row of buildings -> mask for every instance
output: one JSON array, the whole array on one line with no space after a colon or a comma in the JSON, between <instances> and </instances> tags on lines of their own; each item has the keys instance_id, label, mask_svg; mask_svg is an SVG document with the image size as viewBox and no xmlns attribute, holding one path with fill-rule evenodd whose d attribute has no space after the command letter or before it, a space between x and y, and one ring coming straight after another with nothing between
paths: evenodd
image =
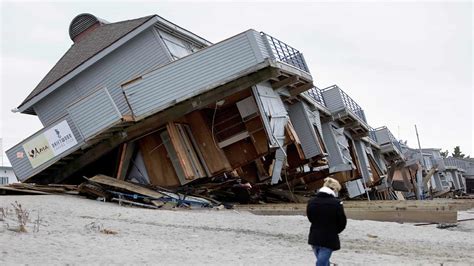
<instances>
[{"instance_id":1,"label":"row of buildings","mask_svg":"<svg viewBox=\"0 0 474 266\"><path fill-rule=\"evenodd\" d=\"M264 183L276 187L286 184L289 189L300 188L310 191L320 187L324 177L331 176L344 183L346 196L391 199L401 197L394 192L401 191L407 196L420 198L447 190L465 191L469 183L466 178L473 177L474 166L472 161L440 158L439 150L413 150L396 140L387 127L372 128L367 121L364 111L343 89L335 85L322 89L317 87L301 52L284 42L263 32L248 30L215 44L157 15L111 23L90 14L80 14L72 20L69 30L72 46L16 110L21 113L38 116L44 128L8 150L7 155L20 181L40 183L81 182L83 176L103 174L118 178L163 187L179 187L208 178L237 176L252 184Z\"/></svg>"}]
</instances>

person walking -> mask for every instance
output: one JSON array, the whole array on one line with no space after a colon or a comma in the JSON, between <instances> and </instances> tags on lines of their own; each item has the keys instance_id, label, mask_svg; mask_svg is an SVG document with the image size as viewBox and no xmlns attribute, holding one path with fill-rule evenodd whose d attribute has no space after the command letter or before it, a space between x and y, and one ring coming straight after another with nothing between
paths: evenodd
<instances>
[{"instance_id":1,"label":"person walking","mask_svg":"<svg viewBox=\"0 0 474 266\"><path fill-rule=\"evenodd\" d=\"M338 234L344 230L347 222L342 203L337 197L336 194L341 190L341 186L337 180L329 177L324 179L324 185L310 201L308 202L306 211L308 219L311 223L308 242L311 246L316 257L316 266L326 266L330 265L330 259L332 252L340 249L340 242Z\"/></svg>"}]
</instances>

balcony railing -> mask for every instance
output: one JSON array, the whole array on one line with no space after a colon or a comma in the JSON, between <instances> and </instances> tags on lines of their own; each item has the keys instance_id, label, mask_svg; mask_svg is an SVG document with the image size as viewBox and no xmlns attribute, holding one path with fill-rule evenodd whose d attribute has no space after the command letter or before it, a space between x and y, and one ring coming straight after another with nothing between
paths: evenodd
<instances>
[{"instance_id":1,"label":"balcony railing","mask_svg":"<svg viewBox=\"0 0 474 266\"><path fill-rule=\"evenodd\" d=\"M338 111L344 108L348 110L366 124L367 122L365 114L362 108L346 93L340 88L336 85L333 85L321 90L323 97L327 107L332 111Z\"/></svg>"},{"instance_id":2,"label":"balcony railing","mask_svg":"<svg viewBox=\"0 0 474 266\"><path fill-rule=\"evenodd\" d=\"M307 91L307 94L313 99L317 102L324 106L326 106L320 89L316 87L313 87L313 88Z\"/></svg>"},{"instance_id":3,"label":"balcony railing","mask_svg":"<svg viewBox=\"0 0 474 266\"><path fill-rule=\"evenodd\" d=\"M342 100L345 106L353 112L360 118L364 121L367 122L364 111L363 110L350 96L341 89L340 90Z\"/></svg>"},{"instance_id":4,"label":"balcony railing","mask_svg":"<svg viewBox=\"0 0 474 266\"><path fill-rule=\"evenodd\" d=\"M373 141L377 143L377 139L375 131L375 129L370 126L369 127L369 133L368 137L373 140Z\"/></svg>"},{"instance_id":5,"label":"balcony railing","mask_svg":"<svg viewBox=\"0 0 474 266\"><path fill-rule=\"evenodd\" d=\"M310 72L308 68L304 59L303 54L296 49L277 39L265 33L261 32L261 34L265 42L271 52L270 56L274 59L286 63L304 71L309 73Z\"/></svg>"},{"instance_id":6,"label":"balcony railing","mask_svg":"<svg viewBox=\"0 0 474 266\"><path fill-rule=\"evenodd\" d=\"M457 158L450 157L448 158L444 158L444 163L446 167L455 167L463 170L467 170L469 168L468 163L462 160L457 159Z\"/></svg>"}]
</instances>

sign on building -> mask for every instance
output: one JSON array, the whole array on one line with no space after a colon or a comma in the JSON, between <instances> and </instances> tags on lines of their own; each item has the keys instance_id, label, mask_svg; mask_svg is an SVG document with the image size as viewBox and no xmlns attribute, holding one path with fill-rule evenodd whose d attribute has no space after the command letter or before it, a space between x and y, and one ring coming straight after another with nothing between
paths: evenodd
<instances>
[{"instance_id":1,"label":"sign on building","mask_svg":"<svg viewBox=\"0 0 474 266\"><path fill-rule=\"evenodd\" d=\"M29 141L24 144L23 147L31 164L33 168L35 168L66 151L71 148L77 144L77 142L67 122L65 120L50 128L44 132L33 138Z\"/></svg>"}]
</instances>

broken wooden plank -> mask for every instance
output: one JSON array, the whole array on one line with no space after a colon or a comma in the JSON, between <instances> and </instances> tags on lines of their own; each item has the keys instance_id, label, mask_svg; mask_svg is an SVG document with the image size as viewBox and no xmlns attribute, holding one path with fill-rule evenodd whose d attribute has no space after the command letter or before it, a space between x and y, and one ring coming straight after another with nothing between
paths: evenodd
<instances>
[{"instance_id":1,"label":"broken wooden plank","mask_svg":"<svg viewBox=\"0 0 474 266\"><path fill-rule=\"evenodd\" d=\"M289 93L290 91L291 96L295 96L314 87L313 83L311 82L310 82L294 88L290 89Z\"/></svg>"},{"instance_id":2,"label":"broken wooden plank","mask_svg":"<svg viewBox=\"0 0 474 266\"><path fill-rule=\"evenodd\" d=\"M291 76L284 79L280 80L276 82L271 85L274 90L276 90L293 84L299 81L299 77L297 76Z\"/></svg>"},{"instance_id":3,"label":"broken wooden plank","mask_svg":"<svg viewBox=\"0 0 474 266\"><path fill-rule=\"evenodd\" d=\"M170 140L175 150L180 164L182 168L183 172L185 176L185 179L190 180L197 178L197 177L194 171L193 172L192 164L190 160L187 155L186 150L185 143L183 143L181 139L177 128L175 124L176 123L171 122L169 123L168 123L166 127L170 138Z\"/></svg>"},{"instance_id":4,"label":"broken wooden plank","mask_svg":"<svg viewBox=\"0 0 474 266\"><path fill-rule=\"evenodd\" d=\"M158 209L160 208L154 205L146 204L145 204L128 200L116 198L112 198L112 201L115 201L119 203L120 206L123 203L129 204L135 206L147 208L154 209Z\"/></svg>"},{"instance_id":5,"label":"broken wooden plank","mask_svg":"<svg viewBox=\"0 0 474 266\"><path fill-rule=\"evenodd\" d=\"M5 186L0 186L0 195L16 195L20 194L35 195L51 195L51 193L44 192L40 191L26 189L22 189Z\"/></svg>"},{"instance_id":6,"label":"broken wooden plank","mask_svg":"<svg viewBox=\"0 0 474 266\"><path fill-rule=\"evenodd\" d=\"M285 126L286 133L287 133L289 138L294 144L297 150L299 158L302 160L306 160L303 149L301 145L301 142L290 120Z\"/></svg>"},{"instance_id":7,"label":"broken wooden plank","mask_svg":"<svg viewBox=\"0 0 474 266\"><path fill-rule=\"evenodd\" d=\"M125 180L133 155L135 147L135 146L134 142L130 142L128 143L123 143L121 149L119 162L117 171L116 176L117 179L121 180Z\"/></svg>"},{"instance_id":8,"label":"broken wooden plank","mask_svg":"<svg viewBox=\"0 0 474 266\"><path fill-rule=\"evenodd\" d=\"M108 176L102 175L97 175L89 179L91 181L99 184L106 185L111 187L123 189L132 192L146 196L154 198L160 198L164 196L164 195L156 191L137 185L136 184L116 179Z\"/></svg>"},{"instance_id":9,"label":"broken wooden plank","mask_svg":"<svg viewBox=\"0 0 474 266\"><path fill-rule=\"evenodd\" d=\"M372 220L376 221L399 222L418 223L422 222L449 223L455 223L457 220L457 211L453 210L449 211L425 210L390 210L386 211L374 210L362 210L346 208L345 211L347 218L357 220Z\"/></svg>"},{"instance_id":10,"label":"broken wooden plank","mask_svg":"<svg viewBox=\"0 0 474 266\"><path fill-rule=\"evenodd\" d=\"M201 111L195 111L186 115L187 122L192 130L192 133L201 152L203 158L208 168L212 175L220 173L224 171L229 171L232 169L222 149L216 145L212 136L212 133L208 126L204 116Z\"/></svg>"}]
</instances>

